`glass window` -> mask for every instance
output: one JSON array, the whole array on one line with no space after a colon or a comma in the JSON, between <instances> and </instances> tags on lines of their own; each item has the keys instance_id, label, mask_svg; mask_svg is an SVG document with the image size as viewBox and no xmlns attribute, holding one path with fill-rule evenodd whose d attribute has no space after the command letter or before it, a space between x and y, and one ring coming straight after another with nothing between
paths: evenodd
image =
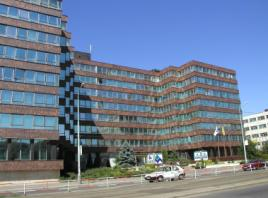
<instances>
[{"instance_id":1,"label":"glass window","mask_svg":"<svg viewBox=\"0 0 268 198\"><path fill-rule=\"evenodd\" d=\"M24 101L25 105L34 105L33 102L33 95L35 94L31 93L25 93L24 96Z\"/></svg>"},{"instance_id":2,"label":"glass window","mask_svg":"<svg viewBox=\"0 0 268 198\"><path fill-rule=\"evenodd\" d=\"M25 71L25 82L28 83L34 83L35 81L35 72L31 71Z\"/></svg>"},{"instance_id":3,"label":"glass window","mask_svg":"<svg viewBox=\"0 0 268 198\"><path fill-rule=\"evenodd\" d=\"M40 72L37 72L36 79L37 83L40 84L45 84L45 74Z\"/></svg>"},{"instance_id":4,"label":"glass window","mask_svg":"<svg viewBox=\"0 0 268 198\"><path fill-rule=\"evenodd\" d=\"M26 20L30 19L29 18L29 12L25 10L20 10L19 13L19 18Z\"/></svg>"},{"instance_id":5,"label":"glass window","mask_svg":"<svg viewBox=\"0 0 268 198\"><path fill-rule=\"evenodd\" d=\"M39 128L42 127L40 128L44 127L44 117L42 116L38 116L34 117L34 126L38 128Z\"/></svg>"},{"instance_id":6,"label":"glass window","mask_svg":"<svg viewBox=\"0 0 268 198\"><path fill-rule=\"evenodd\" d=\"M45 103L45 99L44 95L40 94L35 94L35 104L40 105L44 105Z\"/></svg>"},{"instance_id":7,"label":"glass window","mask_svg":"<svg viewBox=\"0 0 268 198\"><path fill-rule=\"evenodd\" d=\"M28 129L32 129L33 127L33 116L29 115L25 115L24 118L24 128Z\"/></svg>"},{"instance_id":8,"label":"glass window","mask_svg":"<svg viewBox=\"0 0 268 198\"><path fill-rule=\"evenodd\" d=\"M46 117L45 120L45 127L49 128L50 129L55 129L57 124L56 119L57 118L51 117Z\"/></svg>"},{"instance_id":9,"label":"glass window","mask_svg":"<svg viewBox=\"0 0 268 198\"><path fill-rule=\"evenodd\" d=\"M51 106L55 106L55 96L51 95L47 95L46 102L47 105Z\"/></svg>"},{"instance_id":10,"label":"glass window","mask_svg":"<svg viewBox=\"0 0 268 198\"><path fill-rule=\"evenodd\" d=\"M3 72L4 80L10 81L13 80L13 69L9 68L3 68Z\"/></svg>"},{"instance_id":11,"label":"glass window","mask_svg":"<svg viewBox=\"0 0 268 198\"><path fill-rule=\"evenodd\" d=\"M27 31L24 29L18 28L18 38L21 39L26 40L27 38Z\"/></svg>"},{"instance_id":12,"label":"glass window","mask_svg":"<svg viewBox=\"0 0 268 198\"><path fill-rule=\"evenodd\" d=\"M30 150L31 143L30 145L30 140L23 140L22 138L21 142L21 146L20 144L21 148L21 160L30 160L30 151L31 149Z\"/></svg>"},{"instance_id":13,"label":"glass window","mask_svg":"<svg viewBox=\"0 0 268 198\"><path fill-rule=\"evenodd\" d=\"M8 156L9 160L19 160L20 158L20 144L19 140L15 139L12 139L10 144L9 147L9 151Z\"/></svg>"},{"instance_id":14,"label":"glass window","mask_svg":"<svg viewBox=\"0 0 268 198\"><path fill-rule=\"evenodd\" d=\"M36 62L36 55L37 53L36 52L32 50L28 50L27 53L27 60L31 62Z\"/></svg>"},{"instance_id":15,"label":"glass window","mask_svg":"<svg viewBox=\"0 0 268 198\"><path fill-rule=\"evenodd\" d=\"M15 81L18 82L24 82L24 70L19 69L15 69Z\"/></svg>"},{"instance_id":16,"label":"glass window","mask_svg":"<svg viewBox=\"0 0 268 198\"><path fill-rule=\"evenodd\" d=\"M0 23L0 33L1 35L5 35L6 33L6 26L5 25L1 25Z\"/></svg>"},{"instance_id":17,"label":"glass window","mask_svg":"<svg viewBox=\"0 0 268 198\"><path fill-rule=\"evenodd\" d=\"M56 40L57 36L56 35L48 34L47 37L47 42L49 43L56 44Z\"/></svg>"},{"instance_id":18,"label":"glass window","mask_svg":"<svg viewBox=\"0 0 268 198\"><path fill-rule=\"evenodd\" d=\"M0 55L2 58L5 54L4 53L4 47L2 46L0 46Z\"/></svg>"},{"instance_id":19,"label":"glass window","mask_svg":"<svg viewBox=\"0 0 268 198\"><path fill-rule=\"evenodd\" d=\"M16 52L16 59L24 61L26 57L26 50L22 49L17 49Z\"/></svg>"},{"instance_id":20,"label":"glass window","mask_svg":"<svg viewBox=\"0 0 268 198\"><path fill-rule=\"evenodd\" d=\"M23 116L21 115L13 115L12 118L12 123L11 121L12 126L16 127L19 126L23 126L24 125L23 122Z\"/></svg>"},{"instance_id":21,"label":"glass window","mask_svg":"<svg viewBox=\"0 0 268 198\"><path fill-rule=\"evenodd\" d=\"M48 16L43 14L39 14L39 22L42 23L48 23Z\"/></svg>"},{"instance_id":22,"label":"glass window","mask_svg":"<svg viewBox=\"0 0 268 198\"><path fill-rule=\"evenodd\" d=\"M15 57L15 50L17 50L13 47L6 47L6 57L9 58L14 59Z\"/></svg>"},{"instance_id":23,"label":"glass window","mask_svg":"<svg viewBox=\"0 0 268 198\"><path fill-rule=\"evenodd\" d=\"M23 93L24 92L13 92L12 102L16 104L19 103L20 104L24 102Z\"/></svg>"},{"instance_id":24,"label":"glass window","mask_svg":"<svg viewBox=\"0 0 268 198\"><path fill-rule=\"evenodd\" d=\"M0 14L3 15L7 15L7 6L3 5L0 5Z\"/></svg>"},{"instance_id":25,"label":"glass window","mask_svg":"<svg viewBox=\"0 0 268 198\"><path fill-rule=\"evenodd\" d=\"M46 81L47 83L45 84L52 86L56 85L55 80L54 76L55 78L54 74L47 74L46 77Z\"/></svg>"},{"instance_id":26,"label":"glass window","mask_svg":"<svg viewBox=\"0 0 268 198\"><path fill-rule=\"evenodd\" d=\"M0 67L0 80L4 79L3 78L3 69L4 68Z\"/></svg>"},{"instance_id":27,"label":"glass window","mask_svg":"<svg viewBox=\"0 0 268 198\"><path fill-rule=\"evenodd\" d=\"M36 31L28 30L28 40L33 41L37 41L38 39L38 35Z\"/></svg>"},{"instance_id":28,"label":"glass window","mask_svg":"<svg viewBox=\"0 0 268 198\"><path fill-rule=\"evenodd\" d=\"M18 9L13 7L9 7L9 15L15 17L19 16L18 15Z\"/></svg>"},{"instance_id":29,"label":"glass window","mask_svg":"<svg viewBox=\"0 0 268 198\"><path fill-rule=\"evenodd\" d=\"M11 103L12 93L12 92L7 90L3 90L2 93L2 103L6 103L7 104Z\"/></svg>"},{"instance_id":30,"label":"glass window","mask_svg":"<svg viewBox=\"0 0 268 198\"><path fill-rule=\"evenodd\" d=\"M53 54L47 54L47 60L48 64L50 64L55 65L56 63L56 56Z\"/></svg>"},{"instance_id":31,"label":"glass window","mask_svg":"<svg viewBox=\"0 0 268 198\"><path fill-rule=\"evenodd\" d=\"M7 160L7 139L4 139L0 138L0 161Z\"/></svg>"},{"instance_id":32,"label":"glass window","mask_svg":"<svg viewBox=\"0 0 268 198\"><path fill-rule=\"evenodd\" d=\"M58 18L57 18L53 16L49 16L49 24L56 26L58 26Z\"/></svg>"},{"instance_id":33,"label":"glass window","mask_svg":"<svg viewBox=\"0 0 268 198\"><path fill-rule=\"evenodd\" d=\"M3 128L10 128L11 124L11 116L6 114L1 114L0 121L0 126Z\"/></svg>"},{"instance_id":34,"label":"glass window","mask_svg":"<svg viewBox=\"0 0 268 198\"><path fill-rule=\"evenodd\" d=\"M37 61L41 63L46 63L46 54L42 52L37 52Z\"/></svg>"},{"instance_id":35,"label":"glass window","mask_svg":"<svg viewBox=\"0 0 268 198\"><path fill-rule=\"evenodd\" d=\"M41 42L46 43L47 39L46 40L47 34L40 32L38 34L38 41Z\"/></svg>"},{"instance_id":36,"label":"glass window","mask_svg":"<svg viewBox=\"0 0 268 198\"><path fill-rule=\"evenodd\" d=\"M38 22L38 14L35 12L30 12L30 21L37 22Z\"/></svg>"},{"instance_id":37,"label":"glass window","mask_svg":"<svg viewBox=\"0 0 268 198\"><path fill-rule=\"evenodd\" d=\"M16 36L16 28L15 27L7 26L6 31L6 35L9 37L15 38Z\"/></svg>"}]
</instances>

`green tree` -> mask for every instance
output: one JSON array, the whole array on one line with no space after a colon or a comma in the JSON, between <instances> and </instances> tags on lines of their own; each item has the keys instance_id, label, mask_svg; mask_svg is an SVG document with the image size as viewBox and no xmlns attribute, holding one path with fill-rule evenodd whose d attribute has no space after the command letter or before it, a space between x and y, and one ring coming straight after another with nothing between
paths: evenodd
<instances>
[{"instance_id":1,"label":"green tree","mask_svg":"<svg viewBox=\"0 0 268 198\"><path fill-rule=\"evenodd\" d=\"M136 157L133 150L129 145L127 142L123 142L125 143L123 144L119 153L118 160L118 165L123 168L126 168L131 167L136 165Z\"/></svg>"},{"instance_id":2,"label":"green tree","mask_svg":"<svg viewBox=\"0 0 268 198\"><path fill-rule=\"evenodd\" d=\"M261 157L261 151L259 151L256 147L257 143L254 142L250 140L248 140L248 145L246 146L247 158L251 160L252 159L262 158ZM239 153L240 155L244 155L243 145L241 145L239 149Z\"/></svg>"}]
</instances>

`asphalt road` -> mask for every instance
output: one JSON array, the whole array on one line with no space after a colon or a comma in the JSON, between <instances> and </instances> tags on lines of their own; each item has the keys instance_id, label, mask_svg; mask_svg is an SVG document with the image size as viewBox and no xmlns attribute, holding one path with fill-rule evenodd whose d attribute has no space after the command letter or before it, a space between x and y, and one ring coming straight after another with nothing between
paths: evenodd
<instances>
[{"instance_id":1,"label":"asphalt road","mask_svg":"<svg viewBox=\"0 0 268 198\"><path fill-rule=\"evenodd\" d=\"M182 181L178 181L157 183L149 183L137 185L121 187L116 187L97 189L81 189L76 191L51 193L37 195L37 194L28 195L29 197L44 198L56 197L73 198L136 198L140 197L145 198L192 198L196 197L201 198L229 198L236 197L234 198L244 197L242 198L252 197L257 198L268 197L268 171L262 170L249 172L242 172L235 175L229 174L216 176L212 176L196 179L187 179Z\"/></svg>"}]
</instances>

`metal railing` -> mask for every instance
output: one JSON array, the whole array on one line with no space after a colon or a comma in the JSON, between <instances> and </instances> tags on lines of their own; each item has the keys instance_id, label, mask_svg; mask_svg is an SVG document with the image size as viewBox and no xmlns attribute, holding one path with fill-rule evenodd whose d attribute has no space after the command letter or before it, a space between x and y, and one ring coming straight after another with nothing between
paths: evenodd
<instances>
[{"instance_id":1,"label":"metal railing","mask_svg":"<svg viewBox=\"0 0 268 198\"><path fill-rule=\"evenodd\" d=\"M26 196L30 194L52 193L63 192L70 192L80 190L87 190L97 188L104 188L121 187L137 185L143 185L150 184L144 178L144 174L138 175L131 177L119 178L109 177L94 179L82 179L80 184L77 180L65 180L55 181L33 182L24 182L8 183L4 183L0 184L0 196L7 196L17 194ZM186 169L186 179L198 179L206 177L216 176L223 175L230 175L243 174L243 170L241 168L240 165L225 167L221 167L198 169ZM253 172L253 169L250 165L250 171ZM267 166L265 165L264 169L267 170Z\"/></svg>"}]
</instances>

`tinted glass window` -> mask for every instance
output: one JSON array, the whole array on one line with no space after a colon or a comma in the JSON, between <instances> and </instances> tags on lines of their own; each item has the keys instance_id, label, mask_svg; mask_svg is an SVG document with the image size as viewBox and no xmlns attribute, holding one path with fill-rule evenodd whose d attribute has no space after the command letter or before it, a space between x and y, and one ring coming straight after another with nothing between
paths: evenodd
<instances>
[{"instance_id":1,"label":"tinted glass window","mask_svg":"<svg viewBox=\"0 0 268 198\"><path fill-rule=\"evenodd\" d=\"M12 17L17 17L18 15L18 9L13 7L9 7L9 15L14 16Z\"/></svg>"},{"instance_id":2,"label":"tinted glass window","mask_svg":"<svg viewBox=\"0 0 268 198\"><path fill-rule=\"evenodd\" d=\"M8 26L6 32L6 33L8 37L12 37L15 38L16 36L16 28L14 27Z\"/></svg>"},{"instance_id":3,"label":"tinted glass window","mask_svg":"<svg viewBox=\"0 0 268 198\"><path fill-rule=\"evenodd\" d=\"M27 31L24 29L19 28L18 31L18 38L26 40L27 38Z\"/></svg>"},{"instance_id":4,"label":"tinted glass window","mask_svg":"<svg viewBox=\"0 0 268 198\"><path fill-rule=\"evenodd\" d=\"M2 15L6 15L7 13L7 6L1 5L0 6L0 14Z\"/></svg>"},{"instance_id":5,"label":"tinted glass window","mask_svg":"<svg viewBox=\"0 0 268 198\"><path fill-rule=\"evenodd\" d=\"M3 71L4 76L4 80L9 80L9 81L13 79L13 69L9 68L4 68Z\"/></svg>"},{"instance_id":6,"label":"tinted glass window","mask_svg":"<svg viewBox=\"0 0 268 198\"><path fill-rule=\"evenodd\" d=\"M6 26L2 25L0 25L0 33L1 35L5 35L6 33L5 34L6 30Z\"/></svg>"},{"instance_id":7,"label":"tinted glass window","mask_svg":"<svg viewBox=\"0 0 268 198\"><path fill-rule=\"evenodd\" d=\"M15 81L19 82L23 82L24 80L24 70L16 69L15 72Z\"/></svg>"}]
</instances>

